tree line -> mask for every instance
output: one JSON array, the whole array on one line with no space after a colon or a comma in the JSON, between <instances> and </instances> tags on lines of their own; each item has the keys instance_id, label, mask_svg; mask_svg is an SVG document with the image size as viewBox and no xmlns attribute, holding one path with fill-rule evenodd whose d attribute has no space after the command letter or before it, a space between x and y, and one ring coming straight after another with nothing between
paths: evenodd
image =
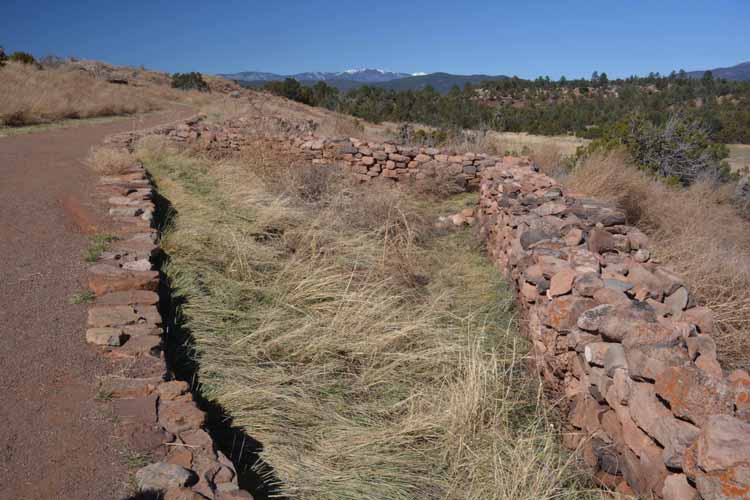
<instances>
[{"instance_id":1,"label":"tree line","mask_svg":"<svg viewBox=\"0 0 750 500\"><path fill-rule=\"evenodd\" d=\"M647 76L610 80L606 74L595 72L590 79L552 80L547 76L528 81L517 77L454 88L442 95L430 86L418 90L396 91L365 85L347 92L341 92L322 81L307 87L292 79L264 84L266 90L299 102L323 107L374 122L388 121L415 122L450 130L468 128L552 135L572 134L593 139L604 137L610 129L633 113L638 113L656 125L665 125L675 113L702 123L714 141L725 143L750 143L750 82L738 82L716 79L708 72L700 79L688 78L683 70L666 76L651 73Z\"/></svg>"}]
</instances>

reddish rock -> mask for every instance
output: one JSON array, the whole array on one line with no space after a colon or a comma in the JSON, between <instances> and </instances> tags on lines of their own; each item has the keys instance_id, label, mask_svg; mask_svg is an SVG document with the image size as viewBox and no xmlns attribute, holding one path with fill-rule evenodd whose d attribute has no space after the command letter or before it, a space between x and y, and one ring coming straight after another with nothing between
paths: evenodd
<instances>
[{"instance_id":1,"label":"reddish rock","mask_svg":"<svg viewBox=\"0 0 750 500\"><path fill-rule=\"evenodd\" d=\"M604 284L598 273L588 272L590 273L585 273L576 277L574 285L575 290L582 296L589 297L593 297L598 290L603 288Z\"/></svg>"},{"instance_id":2,"label":"reddish rock","mask_svg":"<svg viewBox=\"0 0 750 500\"><path fill-rule=\"evenodd\" d=\"M563 269L552 276L548 292L551 297L561 296L567 294L572 290L573 284L577 274L573 269Z\"/></svg>"},{"instance_id":3,"label":"reddish rock","mask_svg":"<svg viewBox=\"0 0 750 500\"><path fill-rule=\"evenodd\" d=\"M700 333L711 335L715 331L713 311L705 307L696 307L684 310L680 316L680 320L694 324L699 329Z\"/></svg>"},{"instance_id":4,"label":"reddish rock","mask_svg":"<svg viewBox=\"0 0 750 500\"><path fill-rule=\"evenodd\" d=\"M205 413L199 409L192 401L162 401L159 406L159 421L167 431L176 434L192 429L198 429L202 427L205 421Z\"/></svg>"},{"instance_id":5,"label":"reddish rock","mask_svg":"<svg viewBox=\"0 0 750 500\"><path fill-rule=\"evenodd\" d=\"M150 305L154 305L158 304L159 300L158 294L152 291L144 290L128 290L117 292L109 293L96 298L95 304L103 306L106 305L133 305L137 304Z\"/></svg>"},{"instance_id":6,"label":"reddish rock","mask_svg":"<svg viewBox=\"0 0 750 500\"><path fill-rule=\"evenodd\" d=\"M592 253L599 254L609 251L616 250L615 241L611 233L602 229L594 228L589 232L588 239L588 248Z\"/></svg>"},{"instance_id":7,"label":"reddish rock","mask_svg":"<svg viewBox=\"0 0 750 500\"><path fill-rule=\"evenodd\" d=\"M89 268L88 286L98 297L108 293L129 290L156 290L158 287L159 271L146 271L142 272L130 271L126 271L116 267L104 264L97 264Z\"/></svg>"},{"instance_id":8,"label":"reddish rock","mask_svg":"<svg viewBox=\"0 0 750 500\"><path fill-rule=\"evenodd\" d=\"M724 415L715 415L708 418L699 437L696 450L696 464L704 474L697 473L696 484L699 491L704 499L745 499L750 497L750 424L741 421L733 417Z\"/></svg>"},{"instance_id":9,"label":"reddish rock","mask_svg":"<svg viewBox=\"0 0 750 500\"><path fill-rule=\"evenodd\" d=\"M643 449L640 458L628 449L623 450L622 455L622 464L621 466L623 475L629 484L637 494L645 497L660 494L663 490L664 482L668 475L668 471L662 462L661 455L661 450L654 444Z\"/></svg>"},{"instance_id":10,"label":"reddish rock","mask_svg":"<svg viewBox=\"0 0 750 500\"><path fill-rule=\"evenodd\" d=\"M593 300L584 298L568 295L555 298L550 303L547 312L546 324L560 332L569 331L575 326L579 316L587 310L592 308L595 304Z\"/></svg>"},{"instance_id":11,"label":"reddish rock","mask_svg":"<svg viewBox=\"0 0 750 500\"><path fill-rule=\"evenodd\" d=\"M683 474L671 474L664 480L664 487L662 491L663 500L701 500L697 490L688 483L687 477Z\"/></svg>"},{"instance_id":12,"label":"reddish rock","mask_svg":"<svg viewBox=\"0 0 750 500\"><path fill-rule=\"evenodd\" d=\"M167 401L173 400L188 392L189 388L187 382L176 380L167 382L163 382L156 388L161 400Z\"/></svg>"},{"instance_id":13,"label":"reddish rock","mask_svg":"<svg viewBox=\"0 0 750 500\"><path fill-rule=\"evenodd\" d=\"M579 245L583 239L583 232L580 228L572 227L566 234L564 238L565 244L570 247L574 247Z\"/></svg>"},{"instance_id":14,"label":"reddish rock","mask_svg":"<svg viewBox=\"0 0 750 500\"><path fill-rule=\"evenodd\" d=\"M701 427L707 423L709 416L726 414L730 416L733 412L735 394L731 387L724 380L709 376L695 368L683 367L673 367L667 369L657 376L655 387L656 393L669 403L675 416L686 419Z\"/></svg>"},{"instance_id":15,"label":"reddish rock","mask_svg":"<svg viewBox=\"0 0 750 500\"><path fill-rule=\"evenodd\" d=\"M95 328L90 328L86 330L85 337L88 343L101 346L114 347L120 346L126 338L126 336L121 328L104 328L99 327Z\"/></svg>"}]
</instances>

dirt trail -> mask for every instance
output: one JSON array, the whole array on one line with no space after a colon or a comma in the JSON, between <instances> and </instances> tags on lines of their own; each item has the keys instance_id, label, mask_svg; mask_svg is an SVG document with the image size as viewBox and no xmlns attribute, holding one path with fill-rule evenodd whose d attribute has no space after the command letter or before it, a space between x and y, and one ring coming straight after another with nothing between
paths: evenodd
<instances>
[{"instance_id":1,"label":"dirt trail","mask_svg":"<svg viewBox=\"0 0 750 500\"><path fill-rule=\"evenodd\" d=\"M53 499L102 500L119 498L124 492L127 472L121 456L122 451L114 439L114 422L107 415L107 404L95 401L97 377L111 369L106 360L83 340L87 305L72 305L68 302L72 295L85 289L85 263L81 255L88 243L86 232L103 222L106 208L95 200L93 194L96 176L82 163L91 147L100 143L109 134L153 126L190 116L193 110L181 109L127 120L0 138L0 499L29 500Z\"/></svg>"}]
</instances>

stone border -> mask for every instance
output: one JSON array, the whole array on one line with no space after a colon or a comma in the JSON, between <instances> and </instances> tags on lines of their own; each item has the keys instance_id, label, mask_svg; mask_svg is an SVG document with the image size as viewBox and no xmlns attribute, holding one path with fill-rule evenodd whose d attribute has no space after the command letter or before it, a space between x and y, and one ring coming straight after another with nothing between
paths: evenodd
<instances>
[{"instance_id":1,"label":"stone border","mask_svg":"<svg viewBox=\"0 0 750 500\"><path fill-rule=\"evenodd\" d=\"M115 234L118 238L88 271L88 286L96 297L88 312L86 341L100 347L107 356L116 360L122 368L122 375L107 377L101 381L100 394L113 400L114 411L119 419L117 429L135 452L146 453L159 460L138 470L135 476L139 489L164 493L164 500L190 499L237 500L252 500L252 494L239 489L237 472L233 464L216 446L204 427L206 414L198 408L186 382L175 380L168 369L164 354L165 335L162 317L158 309L159 301L160 272L154 268L160 253L157 231L154 227L154 188L142 165L134 164L119 175L101 177L96 190L99 195L106 197ZM134 135L128 134L108 139L110 145L121 146Z\"/></svg>"},{"instance_id":2,"label":"stone border","mask_svg":"<svg viewBox=\"0 0 750 500\"><path fill-rule=\"evenodd\" d=\"M726 375L717 361L715 345L711 335L715 328L711 310L696 305L681 278L651 258L646 235L627 224L625 214L605 203L569 196L561 185L526 162L518 160L509 165L489 168L482 173L478 219L491 259L504 269L516 288L527 334L533 343L533 357L544 380L570 404L565 445L580 449L603 483L627 492L673 500L750 498L750 375L741 369Z\"/></svg>"},{"instance_id":3,"label":"stone border","mask_svg":"<svg viewBox=\"0 0 750 500\"><path fill-rule=\"evenodd\" d=\"M476 213L459 214L453 224L480 222L480 236L486 241L490 258L505 272L516 289L526 334L533 343L532 357L548 388L563 398L567 412L564 445L580 450L602 484L624 493L675 500L692 499L750 499L750 375L740 369L726 375L716 357L713 314L708 308L698 306L680 277L651 258L646 235L626 223L625 214L606 203L569 196L560 184L540 172L526 159L365 142L354 139L319 139L299 129L261 136L282 145L314 164L337 164L365 183L377 178L417 182L430 178L457 183L462 189L480 189L480 202ZM198 119L159 130L172 140L221 155L250 146L258 137L244 129L242 120L222 126L208 126Z\"/></svg>"}]
</instances>

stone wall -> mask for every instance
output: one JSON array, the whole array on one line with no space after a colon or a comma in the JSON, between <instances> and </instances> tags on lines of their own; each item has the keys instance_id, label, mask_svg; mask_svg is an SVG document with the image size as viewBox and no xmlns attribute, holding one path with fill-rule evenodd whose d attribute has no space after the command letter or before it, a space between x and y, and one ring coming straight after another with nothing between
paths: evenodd
<instances>
[{"instance_id":1,"label":"stone wall","mask_svg":"<svg viewBox=\"0 0 750 500\"><path fill-rule=\"evenodd\" d=\"M652 258L646 235L628 224L624 213L603 202L570 196L561 185L537 171L528 159L477 154L340 139L319 138L300 127L282 128L266 138L300 154L307 162L342 166L364 183L376 179L417 182L433 179L480 191L480 204L475 213L491 259L505 272L517 291L525 332L533 343L532 357L549 390L565 402L566 426L563 443L571 449L579 449L602 483L623 492L673 500L696 499L750 499L750 375L744 371L724 372L719 364L712 335L714 326L711 310L697 305L680 277ZM197 120L159 131L178 142L195 145L220 156L241 150L258 139L240 123L214 127Z\"/></svg>"},{"instance_id":2,"label":"stone wall","mask_svg":"<svg viewBox=\"0 0 750 500\"><path fill-rule=\"evenodd\" d=\"M714 327L711 310L696 305L681 278L651 258L647 237L636 228L626 225L625 214L604 203L569 196L563 187L531 166L518 164L487 168L482 173L478 219L491 258L506 272L517 291L526 331L533 344L533 359L548 386L567 401L569 427L565 435L565 446L582 449L585 460L599 471L597 477L606 484L641 495L669 499L750 499L750 377L744 370L725 374L718 363L712 334Z\"/></svg>"},{"instance_id":3,"label":"stone wall","mask_svg":"<svg viewBox=\"0 0 750 500\"><path fill-rule=\"evenodd\" d=\"M159 308L160 272L153 267L159 253L158 235L154 225L154 189L142 165L135 164L118 175L101 177L96 192L107 200L113 232L117 238L89 269L88 285L96 297L88 312L86 341L99 347L105 355L116 362L121 372L119 376L110 376L101 381L100 396L112 400L118 432L130 453L150 457L156 461L140 469L134 475L140 490L162 492L164 500L233 499L253 500L251 494L239 489L237 472L232 462L218 449L204 427L206 414L198 408L186 382L175 380L169 371L164 357L165 337L163 321ZM123 146L133 135L110 138L110 145Z\"/></svg>"}]
</instances>

